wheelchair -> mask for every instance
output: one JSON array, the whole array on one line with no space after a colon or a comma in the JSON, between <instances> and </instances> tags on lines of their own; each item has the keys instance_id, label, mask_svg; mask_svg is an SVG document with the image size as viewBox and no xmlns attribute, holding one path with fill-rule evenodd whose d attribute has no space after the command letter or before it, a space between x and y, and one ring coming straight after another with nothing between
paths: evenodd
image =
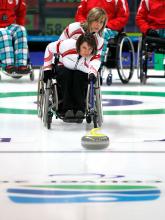
<instances>
[{"instance_id":1,"label":"wheelchair","mask_svg":"<svg viewBox=\"0 0 165 220\"><path fill-rule=\"evenodd\" d=\"M142 84L146 84L147 79L150 78L165 78L165 62L163 65L163 60L165 60L165 39L156 37L144 36L144 35L139 39L138 43L137 56L137 76L140 81ZM148 74L148 69L154 67L154 66L156 63L154 61L156 53L158 55L162 55L162 63L164 70L164 74L162 75L157 75L159 74L154 75Z\"/></svg>"},{"instance_id":2,"label":"wheelchair","mask_svg":"<svg viewBox=\"0 0 165 220\"><path fill-rule=\"evenodd\" d=\"M38 117L42 119L44 126L50 129L51 127L52 119L54 115L56 119L64 119L64 117L60 112L60 105L62 104L62 100L60 94L60 86L56 78L56 75L53 79L49 79L47 83L46 84L43 82L43 78L44 74L43 68L40 69L40 70L38 82L37 105ZM95 85L92 80L88 85L86 93L86 98L85 103L86 101L85 110L85 114L84 118L85 118L87 123L89 124L93 121L94 128L101 127L103 122L102 104L101 99L100 82L100 78L98 75ZM77 123L82 123L82 121L80 122L77 121Z\"/></svg>"},{"instance_id":3,"label":"wheelchair","mask_svg":"<svg viewBox=\"0 0 165 220\"><path fill-rule=\"evenodd\" d=\"M125 32L119 32L118 35L113 38L110 39L107 46L107 50L102 64L103 68L104 66L108 68L109 72L106 81L107 86L112 84L112 70L113 68L117 69L118 74L120 79L123 84L127 84L129 82L133 75L135 64L134 66L135 61L134 48L133 44L131 40L126 34Z\"/></svg>"}]
</instances>

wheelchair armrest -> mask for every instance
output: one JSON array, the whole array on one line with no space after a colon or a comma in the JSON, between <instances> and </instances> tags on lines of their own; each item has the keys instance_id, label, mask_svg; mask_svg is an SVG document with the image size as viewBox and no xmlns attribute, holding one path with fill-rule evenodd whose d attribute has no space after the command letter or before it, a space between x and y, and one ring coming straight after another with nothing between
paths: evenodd
<instances>
[{"instance_id":1,"label":"wheelchair armrest","mask_svg":"<svg viewBox=\"0 0 165 220\"><path fill-rule=\"evenodd\" d=\"M145 38L144 36L144 41L149 43L153 43L161 45L165 47L165 39L158 37L154 37L146 36Z\"/></svg>"}]
</instances>

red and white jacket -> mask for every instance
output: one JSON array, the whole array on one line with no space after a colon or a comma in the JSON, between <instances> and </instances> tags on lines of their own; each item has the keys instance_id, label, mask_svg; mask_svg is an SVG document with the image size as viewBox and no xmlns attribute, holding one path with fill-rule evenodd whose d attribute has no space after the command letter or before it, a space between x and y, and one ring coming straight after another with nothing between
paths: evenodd
<instances>
[{"instance_id":1,"label":"red and white jacket","mask_svg":"<svg viewBox=\"0 0 165 220\"><path fill-rule=\"evenodd\" d=\"M61 40L48 44L48 45L45 52L44 61L44 70L48 70L52 69L52 63L54 55L54 54L58 54L60 56L59 59L59 64L57 65L62 65L69 69L74 70L76 70L74 69L82 71L85 73L89 73L87 74L94 73L97 77L97 73L101 63L100 60L100 59L96 54L95 56L91 55L86 58L82 57L80 59L79 55L76 50L76 40L74 39L69 39L65 40Z\"/></svg>"},{"instance_id":2,"label":"red and white jacket","mask_svg":"<svg viewBox=\"0 0 165 220\"><path fill-rule=\"evenodd\" d=\"M155 29L153 30L160 29L165 29L165 0L141 0L140 7L139 5L138 11L136 17L136 23L142 33L146 33L148 29Z\"/></svg>"},{"instance_id":3,"label":"red and white jacket","mask_svg":"<svg viewBox=\"0 0 165 220\"><path fill-rule=\"evenodd\" d=\"M85 32L81 26L81 23L79 22L76 22L69 24L64 30L59 38L59 40L63 40L72 38L76 40L77 40L80 35L84 33L85 33ZM104 41L103 37L101 36L97 33L95 33L94 36L96 41L97 47L97 54L100 55L103 47Z\"/></svg>"},{"instance_id":4,"label":"red and white jacket","mask_svg":"<svg viewBox=\"0 0 165 220\"><path fill-rule=\"evenodd\" d=\"M26 10L26 5L25 0L0 0L0 28L3 28L15 23L24 26L25 22Z\"/></svg>"},{"instance_id":5,"label":"red and white jacket","mask_svg":"<svg viewBox=\"0 0 165 220\"><path fill-rule=\"evenodd\" d=\"M92 8L97 7L103 8L106 12L108 17L107 27L113 30L118 31L122 30L126 25L128 21L129 15L129 9L127 0L81 0L81 2L77 10L75 18L76 21L83 22L86 20L88 12L92 9Z\"/></svg>"}]
</instances>

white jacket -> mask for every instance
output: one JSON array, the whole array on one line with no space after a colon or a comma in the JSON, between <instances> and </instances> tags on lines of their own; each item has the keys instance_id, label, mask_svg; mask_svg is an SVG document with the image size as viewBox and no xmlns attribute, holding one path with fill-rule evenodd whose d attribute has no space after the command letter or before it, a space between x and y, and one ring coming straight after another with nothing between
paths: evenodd
<instances>
[{"instance_id":1,"label":"white jacket","mask_svg":"<svg viewBox=\"0 0 165 220\"><path fill-rule=\"evenodd\" d=\"M94 73L97 77L97 73L101 63L100 61L100 57L97 55L93 56L93 54L86 58L82 57L80 57L76 50L76 40L74 39L61 40L49 44L48 45L45 52L44 63L44 70L50 70L52 67L52 63L54 55L54 54L58 54L60 56L59 59L59 64L57 65L62 65L69 69L74 70L79 70L89 74L92 73Z\"/></svg>"},{"instance_id":2,"label":"white jacket","mask_svg":"<svg viewBox=\"0 0 165 220\"><path fill-rule=\"evenodd\" d=\"M85 33L85 32L81 26L81 23L79 22L75 22L70 24L64 29L64 30L59 38L59 40L64 40L72 38L77 40L80 35L84 33ZM103 47L104 39L103 37L98 34L100 33L95 33L94 35L96 42L97 46L98 54L102 54L101 53Z\"/></svg>"}]
</instances>

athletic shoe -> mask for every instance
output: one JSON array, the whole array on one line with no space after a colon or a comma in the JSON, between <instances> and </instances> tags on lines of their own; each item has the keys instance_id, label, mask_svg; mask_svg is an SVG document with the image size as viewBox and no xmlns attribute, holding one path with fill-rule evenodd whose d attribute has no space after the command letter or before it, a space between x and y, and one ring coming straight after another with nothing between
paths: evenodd
<instances>
[{"instance_id":1,"label":"athletic shoe","mask_svg":"<svg viewBox=\"0 0 165 220\"><path fill-rule=\"evenodd\" d=\"M65 120L66 119L74 118L74 115L73 110L67 110L64 116Z\"/></svg>"},{"instance_id":2,"label":"athletic shoe","mask_svg":"<svg viewBox=\"0 0 165 220\"><path fill-rule=\"evenodd\" d=\"M16 70L15 66L11 65L7 65L9 66L6 66L5 71L9 74L11 74L16 71Z\"/></svg>"},{"instance_id":3,"label":"athletic shoe","mask_svg":"<svg viewBox=\"0 0 165 220\"><path fill-rule=\"evenodd\" d=\"M18 66L16 69L16 73L19 74L28 74L30 72L30 68L27 66Z\"/></svg>"},{"instance_id":4,"label":"athletic shoe","mask_svg":"<svg viewBox=\"0 0 165 220\"><path fill-rule=\"evenodd\" d=\"M84 113L80 110L78 110L75 115L75 118L82 119L84 118Z\"/></svg>"}]
</instances>

